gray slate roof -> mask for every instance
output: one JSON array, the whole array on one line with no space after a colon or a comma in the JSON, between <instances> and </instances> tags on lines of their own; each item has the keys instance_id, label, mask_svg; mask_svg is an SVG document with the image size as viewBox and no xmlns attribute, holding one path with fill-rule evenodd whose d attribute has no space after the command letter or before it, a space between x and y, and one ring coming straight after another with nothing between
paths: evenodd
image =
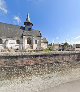
<instances>
[{"instance_id":1,"label":"gray slate roof","mask_svg":"<svg viewBox=\"0 0 80 92\"><path fill-rule=\"evenodd\" d=\"M0 38L21 38L22 34L27 36L30 35L37 36L41 36L41 35L40 31L27 31L20 29L22 27L10 24L2 23L0 21Z\"/></svg>"},{"instance_id":2,"label":"gray slate roof","mask_svg":"<svg viewBox=\"0 0 80 92\"><path fill-rule=\"evenodd\" d=\"M25 36L34 36L35 37L36 36L41 37L41 35L40 31L34 30L36 31L24 31L23 34Z\"/></svg>"},{"instance_id":3,"label":"gray slate roof","mask_svg":"<svg viewBox=\"0 0 80 92\"><path fill-rule=\"evenodd\" d=\"M5 38L10 38L21 37L21 36L23 32L23 30L21 30L19 26L17 26L9 24L4 23L0 23L0 37L4 38L7 37Z\"/></svg>"}]
</instances>

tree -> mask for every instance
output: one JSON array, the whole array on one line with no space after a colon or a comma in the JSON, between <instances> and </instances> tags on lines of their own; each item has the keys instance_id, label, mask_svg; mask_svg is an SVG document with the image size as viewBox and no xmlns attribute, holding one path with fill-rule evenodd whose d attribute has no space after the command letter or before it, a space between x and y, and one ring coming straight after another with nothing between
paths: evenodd
<instances>
[{"instance_id":1,"label":"tree","mask_svg":"<svg viewBox=\"0 0 80 92\"><path fill-rule=\"evenodd\" d=\"M69 46L69 45L66 41L64 44L64 50L67 50Z\"/></svg>"},{"instance_id":2,"label":"tree","mask_svg":"<svg viewBox=\"0 0 80 92\"><path fill-rule=\"evenodd\" d=\"M52 43L51 43L49 44L48 45L48 46L52 46Z\"/></svg>"}]
</instances>

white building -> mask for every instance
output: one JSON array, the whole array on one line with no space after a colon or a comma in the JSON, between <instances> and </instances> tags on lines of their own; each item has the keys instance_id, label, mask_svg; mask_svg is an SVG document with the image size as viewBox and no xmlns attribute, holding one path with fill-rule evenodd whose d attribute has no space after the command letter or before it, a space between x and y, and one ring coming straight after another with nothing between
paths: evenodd
<instances>
[{"instance_id":1,"label":"white building","mask_svg":"<svg viewBox=\"0 0 80 92\"><path fill-rule=\"evenodd\" d=\"M16 40L12 39L8 39L7 41L6 39L6 48L11 49L19 49L19 45Z\"/></svg>"},{"instance_id":2,"label":"white building","mask_svg":"<svg viewBox=\"0 0 80 92\"><path fill-rule=\"evenodd\" d=\"M41 46L43 49L47 49L48 47L48 42L46 38L42 38L44 39L41 39Z\"/></svg>"},{"instance_id":3,"label":"white building","mask_svg":"<svg viewBox=\"0 0 80 92\"><path fill-rule=\"evenodd\" d=\"M80 51L80 44L73 44L73 47L75 51Z\"/></svg>"},{"instance_id":4,"label":"white building","mask_svg":"<svg viewBox=\"0 0 80 92\"><path fill-rule=\"evenodd\" d=\"M34 49L40 50L42 46L43 49L46 49L48 44L48 41L46 39L42 39L42 37L41 32L37 30L33 30L32 28L33 24L30 20L29 13L27 16L26 22L24 22L24 26L25 24L24 28L23 26L17 26L9 24L1 23L0 24L0 49L6 49L4 48L11 49L22 49L27 50L31 49L36 50Z\"/></svg>"}]
</instances>

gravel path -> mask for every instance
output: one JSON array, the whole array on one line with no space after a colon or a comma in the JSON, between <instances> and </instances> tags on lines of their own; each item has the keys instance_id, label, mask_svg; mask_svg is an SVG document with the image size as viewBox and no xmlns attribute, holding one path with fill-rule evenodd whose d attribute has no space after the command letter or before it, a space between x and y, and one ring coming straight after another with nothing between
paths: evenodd
<instances>
[{"instance_id":1,"label":"gravel path","mask_svg":"<svg viewBox=\"0 0 80 92\"><path fill-rule=\"evenodd\" d=\"M28 78L20 78L12 80L8 80L0 81L0 92L69 92L69 91L64 91L65 90L61 91L55 91L56 89L55 85L56 86L58 86L60 84L68 82L75 80L76 80L80 79L80 68L75 68L77 69L72 68L74 69L71 69L64 71L54 73L50 74L48 74L41 76L32 76ZM53 87L55 87L54 91L53 91ZM65 86L61 86L62 88ZM48 90L49 90L51 91L47 91ZM70 91L71 92L72 92L74 91ZM50 89L51 87L51 90Z\"/></svg>"}]
</instances>

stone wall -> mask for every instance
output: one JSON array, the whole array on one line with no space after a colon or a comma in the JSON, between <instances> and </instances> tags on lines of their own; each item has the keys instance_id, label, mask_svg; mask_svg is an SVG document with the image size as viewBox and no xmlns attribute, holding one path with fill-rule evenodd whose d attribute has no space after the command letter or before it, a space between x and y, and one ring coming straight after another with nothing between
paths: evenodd
<instances>
[{"instance_id":1,"label":"stone wall","mask_svg":"<svg viewBox=\"0 0 80 92\"><path fill-rule=\"evenodd\" d=\"M38 55L40 54L30 55L21 55L13 56L15 55L10 56L4 55L5 56L0 56L0 80L8 78L7 79L14 77L18 77L23 75L26 76L35 75L39 75L49 73L54 72L58 70L59 72L61 69L65 69L71 67L69 68L74 67L78 64L79 66L80 64L80 55L79 51L78 53L63 53L59 52L61 53L49 54L44 54Z\"/></svg>"}]
</instances>

